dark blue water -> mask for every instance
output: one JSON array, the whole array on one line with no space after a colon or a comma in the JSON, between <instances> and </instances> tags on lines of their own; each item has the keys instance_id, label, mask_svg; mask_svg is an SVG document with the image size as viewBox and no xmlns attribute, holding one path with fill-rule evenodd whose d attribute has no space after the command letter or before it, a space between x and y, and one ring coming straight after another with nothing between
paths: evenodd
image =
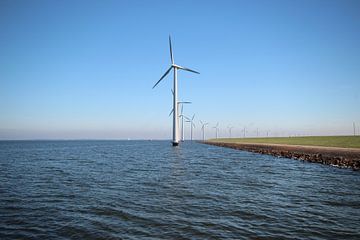
<instances>
[{"instance_id":1,"label":"dark blue water","mask_svg":"<svg viewBox=\"0 0 360 240\"><path fill-rule=\"evenodd\" d=\"M0 239L142 239L146 238L163 239L303 239L360 239L360 173L350 170L257 154L195 143L186 143L175 149L166 141L16 141L8 142L2 141L0 145Z\"/></svg>"}]
</instances>

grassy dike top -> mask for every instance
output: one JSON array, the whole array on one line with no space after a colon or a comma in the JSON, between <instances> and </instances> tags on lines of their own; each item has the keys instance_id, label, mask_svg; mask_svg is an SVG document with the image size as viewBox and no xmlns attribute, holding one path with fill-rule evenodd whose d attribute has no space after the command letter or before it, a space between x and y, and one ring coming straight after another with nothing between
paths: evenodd
<instances>
[{"instance_id":1,"label":"grassy dike top","mask_svg":"<svg viewBox=\"0 0 360 240\"><path fill-rule=\"evenodd\" d=\"M258 138L225 138L213 139L207 140L211 142L234 143L251 143L258 144L256 143L265 144L273 144L290 145L313 146L329 147L348 148L360 148L360 136L308 136L304 137L280 137Z\"/></svg>"}]
</instances>

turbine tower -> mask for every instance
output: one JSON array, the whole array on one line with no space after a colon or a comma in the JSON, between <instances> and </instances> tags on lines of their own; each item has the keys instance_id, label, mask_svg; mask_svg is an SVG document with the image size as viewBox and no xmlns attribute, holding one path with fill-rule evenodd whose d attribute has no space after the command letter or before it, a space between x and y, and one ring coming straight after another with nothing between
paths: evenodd
<instances>
[{"instance_id":1,"label":"turbine tower","mask_svg":"<svg viewBox=\"0 0 360 240\"><path fill-rule=\"evenodd\" d=\"M200 119L200 122L202 126L201 130L202 130L203 141L205 141L205 126L209 124L207 123L203 123Z\"/></svg>"},{"instance_id":2,"label":"turbine tower","mask_svg":"<svg viewBox=\"0 0 360 240\"><path fill-rule=\"evenodd\" d=\"M173 146L178 146L179 144L179 123L178 106L177 108L178 103L177 98L178 94L177 83L177 70L183 70L195 73L200 74L199 72L192 70L188 68L182 67L174 63L174 59L172 49L171 38L169 35L169 43L170 51L171 65L168 69L163 75L160 79L153 87L154 88L159 84L172 69L174 70L173 85L173 92L174 90L173 99L173 108L174 112L173 117L173 137L172 142Z\"/></svg>"}]
</instances>

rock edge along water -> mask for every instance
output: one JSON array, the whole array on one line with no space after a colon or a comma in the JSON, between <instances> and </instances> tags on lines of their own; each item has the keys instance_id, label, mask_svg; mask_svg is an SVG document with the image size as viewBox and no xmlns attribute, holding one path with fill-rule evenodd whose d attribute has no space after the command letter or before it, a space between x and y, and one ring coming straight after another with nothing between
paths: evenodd
<instances>
[{"instance_id":1,"label":"rock edge along water","mask_svg":"<svg viewBox=\"0 0 360 240\"><path fill-rule=\"evenodd\" d=\"M354 170L360 170L360 149L352 149L329 147L323 147L305 146L293 145L271 144L238 143L229 143L210 141L204 141L200 143L202 143L222 147L226 147L241 150L258 153L301 160L310 162L336 166L344 168L351 168Z\"/></svg>"}]
</instances>

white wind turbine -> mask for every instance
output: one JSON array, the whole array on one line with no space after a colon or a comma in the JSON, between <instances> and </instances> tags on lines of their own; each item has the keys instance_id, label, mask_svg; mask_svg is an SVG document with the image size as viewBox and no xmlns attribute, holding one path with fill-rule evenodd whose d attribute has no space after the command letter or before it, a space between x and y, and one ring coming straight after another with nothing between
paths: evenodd
<instances>
[{"instance_id":1,"label":"white wind turbine","mask_svg":"<svg viewBox=\"0 0 360 240\"><path fill-rule=\"evenodd\" d=\"M203 141L205 141L205 126L209 124L208 123L204 123L200 120L201 125L202 125L201 129L202 131Z\"/></svg>"},{"instance_id":2,"label":"white wind turbine","mask_svg":"<svg viewBox=\"0 0 360 240\"><path fill-rule=\"evenodd\" d=\"M183 108L184 104L191 104L191 102L188 102L184 101L182 102L178 102L179 105L181 105L181 109L179 117L181 117L181 127L182 131L181 136L181 140L183 143L184 139L184 117L185 117L183 113Z\"/></svg>"},{"instance_id":3,"label":"white wind turbine","mask_svg":"<svg viewBox=\"0 0 360 240\"><path fill-rule=\"evenodd\" d=\"M193 102L185 101L178 101L177 104L178 109L181 104L181 111L179 117L181 117L181 140L183 143L184 139L184 117L185 117L187 116L183 115L183 104L190 104ZM173 108L169 114L169 117L172 113L173 115L174 110ZM174 95L173 91L172 92Z\"/></svg>"},{"instance_id":4,"label":"white wind turbine","mask_svg":"<svg viewBox=\"0 0 360 240\"><path fill-rule=\"evenodd\" d=\"M218 130L219 122L215 125L217 126L212 127L216 130L215 131L216 134L215 135L217 140L218 136L218 134L219 128Z\"/></svg>"},{"instance_id":5,"label":"white wind turbine","mask_svg":"<svg viewBox=\"0 0 360 240\"><path fill-rule=\"evenodd\" d=\"M235 127L229 126L228 125L229 134L229 138L233 137L232 136L232 133L231 135L232 131L232 129Z\"/></svg>"},{"instance_id":6,"label":"white wind turbine","mask_svg":"<svg viewBox=\"0 0 360 240\"><path fill-rule=\"evenodd\" d=\"M193 102L185 101L178 101L177 104L179 108L179 105L186 104L190 104ZM169 114L170 117L173 113L175 111L173 110L175 109L172 109ZM181 117L182 111L181 109L181 114L178 116Z\"/></svg>"},{"instance_id":7,"label":"white wind turbine","mask_svg":"<svg viewBox=\"0 0 360 240\"><path fill-rule=\"evenodd\" d=\"M170 55L171 59L171 65L169 68L163 75L160 79L153 87L154 89L162 80L172 69L174 70L173 87L174 94L173 95L173 108L174 112L173 117L173 140L172 142L173 146L178 146L179 142L179 125L178 106L177 108L178 103L177 98L178 94L177 89L177 71L178 69L187 71L199 74L199 72L183 67L180 66L175 64L174 61L172 50L171 37L169 36Z\"/></svg>"},{"instance_id":8,"label":"white wind turbine","mask_svg":"<svg viewBox=\"0 0 360 240\"><path fill-rule=\"evenodd\" d=\"M191 119L187 118L189 117L183 116L188 120L185 122L189 122L191 126L191 131L190 129L191 133L190 131L191 139L192 142L193 138L193 128L195 128L195 124L193 122L195 115L195 113Z\"/></svg>"}]
</instances>

